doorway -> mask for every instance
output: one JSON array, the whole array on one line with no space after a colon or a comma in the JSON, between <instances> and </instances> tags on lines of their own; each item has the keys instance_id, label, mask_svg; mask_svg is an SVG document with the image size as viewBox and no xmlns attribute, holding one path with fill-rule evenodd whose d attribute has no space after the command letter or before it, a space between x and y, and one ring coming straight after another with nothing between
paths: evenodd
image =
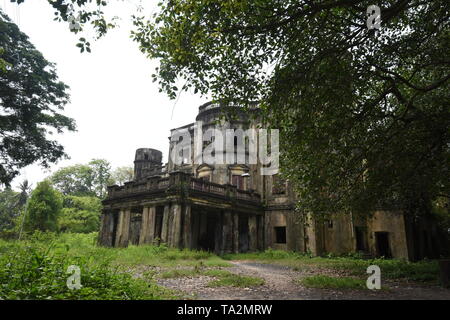
<instances>
[{"instance_id":1,"label":"doorway","mask_svg":"<svg viewBox=\"0 0 450 320\"><path fill-rule=\"evenodd\" d=\"M112 228L111 243L111 247L114 247L116 242L116 238L118 223L118 218L119 214L118 212L114 212L112 215Z\"/></svg>"},{"instance_id":2,"label":"doorway","mask_svg":"<svg viewBox=\"0 0 450 320\"><path fill-rule=\"evenodd\" d=\"M381 257L390 258L392 257L390 247L389 237L389 233L387 232L375 232L375 236L377 252L377 255Z\"/></svg>"},{"instance_id":3,"label":"doorway","mask_svg":"<svg viewBox=\"0 0 450 320\"><path fill-rule=\"evenodd\" d=\"M365 227L355 227L355 233L356 245L356 249L357 251L366 252L368 248L367 243L367 239L366 235L367 235Z\"/></svg>"}]
</instances>

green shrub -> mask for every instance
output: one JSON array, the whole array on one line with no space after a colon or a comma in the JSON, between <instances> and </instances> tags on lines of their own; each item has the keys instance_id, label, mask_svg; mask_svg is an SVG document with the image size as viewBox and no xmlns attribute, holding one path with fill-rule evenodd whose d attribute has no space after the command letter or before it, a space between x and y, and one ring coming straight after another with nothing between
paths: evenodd
<instances>
[{"instance_id":1,"label":"green shrub","mask_svg":"<svg viewBox=\"0 0 450 320\"><path fill-rule=\"evenodd\" d=\"M110 268L106 261L95 265L92 258L71 257L63 254L51 254L52 247L45 248L38 246L23 246L11 244L4 246L0 261L0 299L7 299L122 299L165 299L174 297L169 291L158 286L154 282L131 278L130 274L121 273L116 269ZM81 281L82 289L72 290L67 287L67 280L70 274L66 273L69 265L79 266L81 270Z\"/></svg>"},{"instance_id":2,"label":"green shrub","mask_svg":"<svg viewBox=\"0 0 450 320\"><path fill-rule=\"evenodd\" d=\"M319 288L340 289L367 289L365 280L347 277L333 277L322 275L316 275L314 276L306 277L299 280L299 281L303 286L311 288Z\"/></svg>"}]
</instances>

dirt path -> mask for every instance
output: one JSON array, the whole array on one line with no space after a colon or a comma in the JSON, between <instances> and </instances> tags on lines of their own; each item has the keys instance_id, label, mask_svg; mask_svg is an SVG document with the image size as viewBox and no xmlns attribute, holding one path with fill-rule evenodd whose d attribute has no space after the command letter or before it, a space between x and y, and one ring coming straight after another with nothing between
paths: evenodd
<instances>
[{"instance_id":1,"label":"dirt path","mask_svg":"<svg viewBox=\"0 0 450 320\"><path fill-rule=\"evenodd\" d=\"M205 276L185 278L163 279L158 280L158 284L174 289L182 291L187 299L206 299L229 300L253 299L272 300L279 300L354 299L441 299L450 300L450 291L436 286L429 286L384 281L382 286L388 286L390 290L373 291L369 290L347 290L313 289L303 287L296 280L302 277L314 274L323 274L323 271L316 271L306 270L295 271L288 267L272 264L265 264L252 261L230 261L234 266L226 269L235 274L259 277L265 280L265 284L260 286L245 288L223 287L211 288L206 285L214 278Z\"/></svg>"}]
</instances>

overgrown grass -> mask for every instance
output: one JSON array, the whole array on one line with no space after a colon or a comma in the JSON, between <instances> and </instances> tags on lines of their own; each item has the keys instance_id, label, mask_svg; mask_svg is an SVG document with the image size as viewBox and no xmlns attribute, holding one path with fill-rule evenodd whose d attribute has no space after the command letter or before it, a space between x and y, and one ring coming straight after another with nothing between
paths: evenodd
<instances>
[{"instance_id":1,"label":"overgrown grass","mask_svg":"<svg viewBox=\"0 0 450 320\"><path fill-rule=\"evenodd\" d=\"M208 276L218 278L213 280L208 283L208 286L213 287L227 286L242 287L258 286L264 284L264 280L260 278L256 277L243 276L234 274L226 270L220 269L205 269L200 267L196 267L188 269L184 268L180 269L175 269L164 272L158 276L162 278L172 278L187 277Z\"/></svg>"},{"instance_id":2,"label":"overgrown grass","mask_svg":"<svg viewBox=\"0 0 450 320\"><path fill-rule=\"evenodd\" d=\"M0 299L95 299L99 300L108 299L166 299L177 298L172 292L157 285L150 278L146 281L132 278L129 274L121 273L116 269L112 268L106 263L93 264L88 258L75 258L62 254L52 253L51 247L29 246L10 246L2 251L0 258ZM74 265L80 267L80 277L81 289L70 289L66 283L72 274L67 272L70 265Z\"/></svg>"},{"instance_id":3,"label":"overgrown grass","mask_svg":"<svg viewBox=\"0 0 450 320\"><path fill-rule=\"evenodd\" d=\"M157 285L153 278L153 274L148 273L146 279L135 279L129 271L135 266L139 265L156 266L197 266L207 267L227 266L231 265L212 253L200 251L172 249L165 246L131 246L127 248L107 248L95 246L97 233L85 234L64 234L42 233L38 232L22 241L10 241L0 240L0 299L168 299L176 297L174 293ZM70 265L76 265L80 267L82 288L78 290L69 290L66 283L69 276L66 269Z\"/></svg>"},{"instance_id":4,"label":"overgrown grass","mask_svg":"<svg viewBox=\"0 0 450 320\"><path fill-rule=\"evenodd\" d=\"M228 271L220 269L206 269L200 268L194 267L196 268L188 268L190 269L182 268L174 269L163 272L158 276L161 278L166 278L164 279L170 278L191 277L195 277L205 275L203 276L220 277L225 277L230 275L232 274Z\"/></svg>"},{"instance_id":5,"label":"overgrown grass","mask_svg":"<svg viewBox=\"0 0 450 320\"><path fill-rule=\"evenodd\" d=\"M229 286L238 287L249 287L262 285L265 283L263 279L256 277L244 276L233 274L229 273L231 274L225 276L221 276L219 279L213 280L208 283L208 286L213 287Z\"/></svg>"},{"instance_id":6,"label":"overgrown grass","mask_svg":"<svg viewBox=\"0 0 450 320\"><path fill-rule=\"evenodd\" d=\"M324 275L316 275L314 276L306 277L299 280L299 283L306 287L311 288L319 288L340 289L367 289L366 284L364 280L355 278L347 277L332 277Z\"/></svg>"},{"instance_id":7,"label":"overgrown grass","mask_svg":"<svg viewBox=\"0 0 450 320\"><path fill-rule=\"evenodd\" d=\"M256 260L262 262L278 264L288 266L296 270L314 269L318 267L346 272L350 275L356 276L367 277L366 271L368 266L373 265L378 265L381 270L381 276L386 279L399 279L426 282L437 282L439 275L439 269L437 261L426 260L418 262L410 262L398 259L372 259L366 260L362 259L357 256L344 256L338 257L334 256L322 257L313 257L308 254L303 254L269 249L263 252L226 255L224 258L228 260Z\"/></svg>"}]
</instances>

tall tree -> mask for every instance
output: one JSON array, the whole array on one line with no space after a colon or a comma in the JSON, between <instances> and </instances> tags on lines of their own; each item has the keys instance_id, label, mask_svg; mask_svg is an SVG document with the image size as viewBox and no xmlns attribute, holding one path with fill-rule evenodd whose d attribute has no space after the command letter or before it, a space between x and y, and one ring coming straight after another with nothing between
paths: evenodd
<instances>
[{"instance_id":1,"label":"tall tree","mask_svg":"<svg viewBox=\"0 0 450 320\"><path fill-rule=\"evenodd\" d=\"M99 230L102 204L100 199L96 197L86 197L72 196L64 196L62 211L58 221L59 229L62 232L85 233L94 232Z\"/></svg>"},{"instance_id":2,"label":"tall tree","mask_svg":"<svg viewBox=\"0 0 450 320\"><path fill-rule=\"evenodd\" d=\"M112 171L111 175L110 184L112 184L123 185L125 182L133 180L134 172L134 171L133 167L129 166L121 166L123 167L118 167Z\"/></svg>"},{"instance_id":3,"label":"tall tree","mask_svg":"<svg viewBox=\"0 0 450 320\"><path fill-rule=\"evenodd\" d=\"M58 190L65 195L84 196L95 196L102 199L105 196L106 188L110 180L111 170L110 164L107 160L101 159L93 159L87 164L78 164L62 168L55 172L50 178L50 180L55 187Z\"/></svg>"},{"instance_id":4,"label":"tall tree","mask_svg":"<svg viewBox=\"0 0 450 320\"><path fill-rule=\"evenodd\" d=\"M13 191L10 187L0 191L0 233L7 230L11 230L14 226L14 222L16 218L20 215L20 208L17 207L17 198L20 193Z\"/></svg>"},{"instance_id":5,"label":"tall tree","mask_svg":"<svg viewBox=\"0 0 450 320\"><path fill-rule=\"evenodd\" d=\"M111 168L110 164L107 160L103 159L94 159L88 163L91 169L92 167L92 178L94 189L95 194L100 198L104 198L106 194L106 188L111 176Z\"/></svg>"},{"instance_id":6,"label":"tall tree","mask_svg":"<svg viewBox=\"0 0 450 320\"><path fill-rule=\"evenodd\" d=\"M92 169L90 166L82 164L77 164L70 166L61 168L51 175L50 180L55 188L59 191L65 195L88 196L94 196L93 183L93 174Z\"/></svg>"},{"instance_id":7,"label":"tall tree","mask_svg":"<svg viewBox=\"0 0 450 320\"><path fill-rule=\"evenodd\" d=\"M58 231L58 217L60 214L62 207L62 196L58 191L53 188L48 180L44 180L38 184L32 193L27 206L25 216L25 229L29 231L37 230L44 231Z\"/></svg>"},{"instance_id":8,"label":"tall tree","mask_svg":"<svg viewBox=\"0 0 450 320\"><path fill-rule=\"evenodd\" d=\"M63 148L58 142L49 139L49 135L53 133L60 133L64 130L75 130L74 121L60 113L69 100L68 87L58 79L56 72L55 65L47 61L42 55L29 41L27 36L0 10L0 184L9 185L12 179L19 174L19 169L36 162L45 167L65 156Z\"/></svg>"},{"instance_id":9,"label":"tall tree","mask_svg":"<svg viewBox=\"0 0 450 320\"><path fill-rule=\"evenodd\" d=\"M431 200L440 195L448 197L450 193L450 171L448 167L450 136L449 84L450 72L448 59L450 11L447 0L377 1L381 11L381 29L370 29L373 19L368 19L367 10L373 1L361 1L235 0L213 1L181 0L177 1L161 1L159 11L149 20L143 17L136 17L134 37L147 57L159 59L160 65L154 78L171 98L175 98L179 91L193 89L203 94L211 93L214 99L244 104L259 100L264 123L280 130L280 148L284 175L292 181L300 197L299 208L305 212L330 212L342 211L365 212L380 206L400 205L411 213L429 212Z\"/></svg>"},{"instance_id":10,"label":"tall tree","mask_svg":"<svg viewBox=\"0 0 450 320\"><path fill-rule=\"evenodd\" d=\"M292 181L301 199L299 210L316 212L337 211L365 212L378 206L400 205L412 214L431 211L431 200L439 196L449 198L450 191L448 163L450 139L449 80L450 76L448 59L450 10L446 0L421 0L377 1L381 10L381 29L373 29L374 17L367 17L367 10L374 2L367 0L319 0L315 1L241 0L208 1L204 0L164 0L159 3L159 9L150 19L140 14L134 16L135 29L132 35L148 58L158 58L160 65L154 77L162 90L174 99L181 89L212 95L214 99L245 104L251 101L259 100L264 121L281 132L281 153L284 175ZM58 0L51 2L60 20L68 21L70 14L69 6ZM94 0L69 0L83 14L94 13L82 7ZM104 14L97 11L80 23L93 23ZM99 35L103 35L108 28L99 28ZM95 1L103 7L107 2Z\"/></svg>"}]
</instances>

